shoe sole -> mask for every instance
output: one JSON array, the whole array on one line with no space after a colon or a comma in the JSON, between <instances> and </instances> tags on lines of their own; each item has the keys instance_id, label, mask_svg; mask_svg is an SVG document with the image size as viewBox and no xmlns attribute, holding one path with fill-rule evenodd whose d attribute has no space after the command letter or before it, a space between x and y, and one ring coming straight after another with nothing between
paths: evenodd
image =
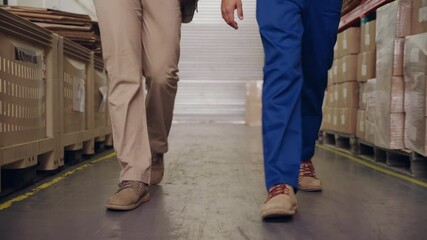
<instances>
[{"instance_id":1,"label":"shoe sole","mask_svg":"<svg viewBox=\"0 0 427 240\"><path fill-rule=\"evenodd\" d=\"M150 195L148 192L147 195L143 197L136 203L128 206L116 205L106 204L106 208L109 210L127 211L132 210L139 207L140 206L144 203L149 201L150 199Z\"/></svg>"},{"instance_id":2,"label":"shoe sole","mask_svg":"<svg viewBox=\"0 0 427 240\"><path fill-rule=\"evenodd\" d=\"M260 212L263 219L275 218L292 216L296 213L296 209L290 209L292 210L286 209L271 209Z\"/></svg>"},{"instance_id":3,"label":"shoe sole","mask_svg":"<svg viewBox=\"0 0 427 240\"><path fill-rule=\"evenodd\" d=\"M322 191L322 187L317 187L307 188L303 188L299 187L298 190L308 192L317 192Z\"/></svg>"}]
</instances>

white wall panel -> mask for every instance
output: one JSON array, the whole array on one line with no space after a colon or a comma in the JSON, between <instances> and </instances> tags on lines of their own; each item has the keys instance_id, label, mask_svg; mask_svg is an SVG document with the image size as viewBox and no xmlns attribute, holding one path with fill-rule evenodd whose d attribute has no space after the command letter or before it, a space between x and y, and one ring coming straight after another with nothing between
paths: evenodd
<instances>
[{"instance_id":1,"label":"white wall panel","mask_svg":"<svg viewBox=\"0 0 427 240\"><path fill-rule=\"evenodd\" d=\"M243 0L244 13L245 21L239 21L239 30L234 30L223 22L220 9L221 0L199 0L199 10L192 23L183 25L182 30L180 73L180 79L175 110L175 121L182 122L194 121L213 122L228 122L243 123L245 114L245 82L253 80L262 80L263 53L255 17L255 0Z\"/></svg>"}]
</instances>

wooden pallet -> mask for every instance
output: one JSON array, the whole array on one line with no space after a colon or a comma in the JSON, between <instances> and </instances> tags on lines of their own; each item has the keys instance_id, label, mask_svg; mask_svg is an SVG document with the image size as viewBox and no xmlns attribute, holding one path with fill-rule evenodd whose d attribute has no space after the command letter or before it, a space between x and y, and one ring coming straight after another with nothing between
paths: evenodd
<instances>
[{"instance_id":1,"label":"wooden pallet","mask_svg":"<svg viewBox=\"0 0 427 240\"><path fill-rule=\"evenodd\" d=\"M356 139L355 135L351 134L340 133L332 131L321 131L319 139L319 143L333 146L338 150L342 150L355 154L357 150Z\"/></svg>"},{"instance_id":2,"label":"wooden pallet","mask_svg":"<svg viewBox=\"0 0 427 240\"><path fill-rule=\"evenodd\" d=\"M332 131L321 131L319 134L318 143L321 144L333 146L337 150L349 153L365 160L373 162L387 169L409 176L421 179L427 179L427 157L421 155L415 152L407 150L395 150L383 148L356 138L354 135L340 133Z\"/></svg>"},{"instance_id":3,"label":"wooden pallet","mask_svg":"<svg viewBox=\"0 0 427 240\"><path fill-rule=\"evenodd\" d=\"M427 178L427 157L422 156L412 151L406 150L398 150L388 149L376 146L374 144L363 141L364 140L357 139L357 150L356 155L362 158L367 160L372 161L391 170L407 175L418 178Z\"/></svg>"}]
</instances>

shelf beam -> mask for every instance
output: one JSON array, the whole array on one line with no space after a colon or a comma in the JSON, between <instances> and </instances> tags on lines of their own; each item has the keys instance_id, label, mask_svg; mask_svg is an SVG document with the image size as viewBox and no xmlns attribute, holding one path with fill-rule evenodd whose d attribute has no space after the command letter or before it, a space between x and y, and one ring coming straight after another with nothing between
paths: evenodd
<instances>
[{"instance_id":1,"label":"shelf beam","mask_svg":"<svg viewBox=\"0 0 427 240\"><path fill-rule=\"evenodd\" d=\"M343 16L342 17L339 26L339 30L342 30L347 27L359 20L361 18L376 10L379 7L387 3L394 1L395 0L366 0L363 2L357 7L348 13Z\"/></svg>"}]
</instances>

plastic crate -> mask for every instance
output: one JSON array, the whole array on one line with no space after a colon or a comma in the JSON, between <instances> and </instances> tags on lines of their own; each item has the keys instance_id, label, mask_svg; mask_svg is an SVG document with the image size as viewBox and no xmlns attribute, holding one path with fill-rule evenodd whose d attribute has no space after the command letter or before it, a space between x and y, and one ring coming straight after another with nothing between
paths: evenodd
<instances>
[{"instance_id":1,"label":"plastic crate","mask_svg":"<svg viewBox=\"0 0 427 240\"><path fill-rule=\"evenodd\" d=\"M63 151L56 140L59 136L59 125L57 119L57 102L58 74L56 66L58 37L50 32L10 13L0 9L0 165L2 169L22 169L32 167L37 165L38 169L47 170L53 170L63 165Z\"/></svg>"},{"instance_id":2,"label":"plastic crate","mask_svg":"<svg viewBox=\"0 0 427 240\"><path fill-rule=\"evenodd\" d=\"M62 120L62 144L65 150L82 150L86 154L94 154L94 140L92 134L92 130L90 126L91 119L93 116L93 109L90 104L89 94L91 85L93 80L93 58L90 50L79 45L66 38L61 37L59 43L59 63L63 63L59 66L61 78L60 85L61 92L60 103L63 107L59 110Z\"/></svg>"},{"instance_id":3,"label":"plastic crate","mask_svg":"<svg viewBox=\"0 0 427 240\"><path fill-rule=\"evenodd\" d=\"M93 127L95 142L105 142L107 136L111 134L111 128L108 123L108 118L109 118L107 110L108 106L107 98L108 90L108 78L106 73L104 69L104 65L103 61L101 57L95 56L94 59L94 75L93 73L94 81L93 80L94 87L92 92L93 94L94 122Z\"/></svg>"}]
</instances>

